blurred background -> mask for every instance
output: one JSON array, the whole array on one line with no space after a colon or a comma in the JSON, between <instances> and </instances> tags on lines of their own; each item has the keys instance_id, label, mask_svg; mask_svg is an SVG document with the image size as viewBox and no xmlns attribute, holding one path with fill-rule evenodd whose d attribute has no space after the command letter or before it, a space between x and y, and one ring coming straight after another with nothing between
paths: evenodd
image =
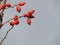
<instances>
[{"instance_id":1,"label":"blurred background","mask_svg":"<svg viewBox=\"0 0 60 45\"><path fill-rule=\"evenodd\" d=\"M12 5L16 4L21 1L25 1L26 3L27 4L21 7L22 9L21 13L18 13L15 8L6 9L4 12L5 16L4 14L3 21L3 23L7 20L15 16L15 15L19 15L17 16L22 15L23 15L23 14L28 12L30 9L34 9L35 11L34 15L35 17L36 18L32 19L32 24L29 26L26 22L26 18L22 18L18 20L20 20L20 24L14 27L9 33L6 39L3 43L2 45L60 45L60 0L8 0L7 2L11 3ZM6 32L10 27L9 23L5 24L2 28L0 32L0 40L3 38L6 33Z\"/></svg>"}]
</instances>

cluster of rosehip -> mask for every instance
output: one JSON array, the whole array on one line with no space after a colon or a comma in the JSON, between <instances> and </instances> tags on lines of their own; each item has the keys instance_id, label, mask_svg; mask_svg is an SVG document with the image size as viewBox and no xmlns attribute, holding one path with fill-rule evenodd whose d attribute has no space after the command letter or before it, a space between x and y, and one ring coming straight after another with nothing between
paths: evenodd
<instances>
[{"instance_id":1,"label":"cluster of rosehip","mask_svg":"<svg viewBox=\"0 0 60 45\"><path fill-rule=\"evenodd\" d=\"M27 17L27 24L30 25L31 25L31 19L34 18L33 13L35 12L32 8L31 11L30 9L28 13L24 13L23 16L23 17ZM14 21L10 22L11 27L12 26L20 24L19 23L18 17L19 18L16 14L16 16L14 16Z\"/></svg>"},{"instance_id":2,"label":"cluster of rosehip","mask_svg":"<svg viewBox=\"0 0 60 45\"><path fill-rule=\"evenodd\" d=\"M29 12L22 15L25 17L27 17L27 24L30 25L31 23L31 19L35 17L33 15L35 11L36 10L31 9L30 11L29 9Z\"/></svg>"},{"instance_id":3,"label":"cluster of rosehip","mask_svg":"<svg viewBox=\"0 0 60 45\"><path fill-rule=\"evenodd\" d=\"M21 7L19 6L23 6L27 3L23 2L19 2L16 6L16 9L19 13L21 11ZM0 6L0 10L1 10L7 7L8 8L12 7L13 6L9 3L4 4L3 5L1 4Z\"/></svg>"},{"instance_id":4,"label":"cluster of rosehip","mask_svg":"<svg viewBox=\"0 0 60 45\"><path fill-rule=\"evenodd\" d=\"M35 11L35 10L32 9L27 12L29 13L25 13L24 12L23 17L27 17L27 24L30 25L31 23L31 19L35 17L33 15ZM16 17L15 15L13 19L15 20L11 22L10 23L11 27L12 26L20 24L19 23L18 17L19 18L16 14ZM17 6L16 4L16 8L17 12L21 13L19 12L21 12L21 7L19 6L23 6L27 3L23 2L19 2ZM0 5L0 10L6 7L10 8L11 6L11 4L9 3L7 3L3 5Z\"/></svg>"},{"instance_id":5,"label":"cluster of rosehip","mask_svg":"<svg viewBox=\"0 0 60 45\"><path fill-rule=\"evenodd\" d=\"M19 23L18 17L17 14L14 18L14 21L10 22L11 27L12 26L20 24Z\"/></svg>"}]
</instances>

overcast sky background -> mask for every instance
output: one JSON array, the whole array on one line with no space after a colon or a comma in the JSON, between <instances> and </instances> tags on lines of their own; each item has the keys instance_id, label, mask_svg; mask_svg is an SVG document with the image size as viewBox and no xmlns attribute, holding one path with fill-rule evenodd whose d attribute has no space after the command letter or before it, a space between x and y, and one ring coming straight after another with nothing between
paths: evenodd
<instances>
[{"instance_id":1,"label":"overcast sky background","mask_svg":"<svg viewBox=\"0 0 60 45\"><path fill-rule=\"evenodd\" d=\"M26 5L22 7L21 6L22 10L21 13L18 13L15 8L13 8L5 10L4 14L5 14L3 18L3 22L4 22L9 19L13 17L15 16L13 15L19 15L17 16L22 15L24 14L22 13L27 13L30 9L34 9L35 11L34 15L35 17L36 18L32 19L32 23L31 26L28 26L27 22L26 24L26 19L24 18L18 19L20 20L20 24L16 26L11 30L13 31L10 31L7 37L7 38L2 45L60 45L60 0L9 0L6 2L9 2L13 5L18 3L20 1L25 1L26 3ZM0 41L6 32L10 27L9 23L7 23L7 24L3 26L0 32Z\"/></svg>"}]
</instances>

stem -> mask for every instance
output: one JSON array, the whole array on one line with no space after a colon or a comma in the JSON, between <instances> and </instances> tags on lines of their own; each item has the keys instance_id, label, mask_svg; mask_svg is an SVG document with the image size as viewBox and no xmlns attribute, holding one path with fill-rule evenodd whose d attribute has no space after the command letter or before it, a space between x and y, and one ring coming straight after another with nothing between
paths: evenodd
<instances>
[{"instance_id":1,"label":"stem","mask_svg":"<svg viewBox=\"0 0 60 45\"><path fill-rule=\"evenodd\" d=\"M11 8L13 8L18 5L14 5L10 7ZM5 9L9 9L10 8L5 8Z\"/></svg>"},{"instance_id":2,"label":"stem","mask_svg":"<svg viewBox=\"0 0 60 45\"><path fill-rule=\"evenodd\" d=\"M6 33L3 39L1 40L0 45L2 45L3 42L6 38L8 34L13 28L15 26L12 26Z\"/></svg>"}]
</instances>

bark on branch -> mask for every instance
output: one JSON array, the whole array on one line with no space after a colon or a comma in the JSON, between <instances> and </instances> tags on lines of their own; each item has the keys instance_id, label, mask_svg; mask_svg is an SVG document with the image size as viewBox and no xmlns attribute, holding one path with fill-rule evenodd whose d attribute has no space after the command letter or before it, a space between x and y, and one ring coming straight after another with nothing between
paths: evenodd
<instances>
[{"instance_id":1,"label":"bark on branch","mask_svg":"<svg viewBox=\"0 0 60 45\"><path fill-rule=\"evenodd\" d=\"M5 9L4 7L0 13L0 30L2 26L3 14L4 16L4 9ZM2 0L1 0L0 2L1 5L1 1L2 1L4 6L5 3L6 5L7 0Z\"/></svg>"},{"instance_id":2,"label":"bark on branch","mask_svg":"<svg viewBox=\"0 0 60 45\"><path fill-rule=\"evenodd\" d=\"M15 26L12 26L6 33L3 39L1 40L0 45L2 45L3 42L6 38L8 34L13 28Z\"/></svg>"}]
</instances>

